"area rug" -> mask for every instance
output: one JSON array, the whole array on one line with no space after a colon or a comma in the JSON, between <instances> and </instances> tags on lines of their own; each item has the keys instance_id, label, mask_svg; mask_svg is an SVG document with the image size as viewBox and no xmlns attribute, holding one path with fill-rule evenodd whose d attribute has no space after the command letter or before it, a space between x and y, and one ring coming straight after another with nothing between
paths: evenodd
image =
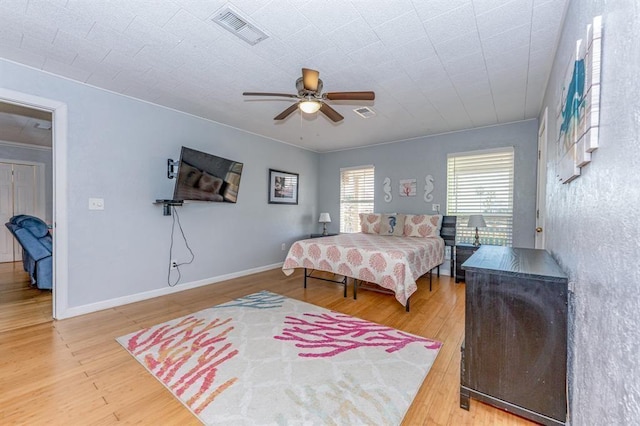
<instances>
[{"instance_id":1,"label":"area rug","mask_svg":"<svg viewBox=\"0 0 640 426\"><path fill-rule=\"evenodd\" d=\"M205 424L266 425L334 424L339 425L396 425L400 423L430 368L441 346L439 342L305 303L266 291L262 291L120 337L116 340Z\"/></svg>"}]
</instances>

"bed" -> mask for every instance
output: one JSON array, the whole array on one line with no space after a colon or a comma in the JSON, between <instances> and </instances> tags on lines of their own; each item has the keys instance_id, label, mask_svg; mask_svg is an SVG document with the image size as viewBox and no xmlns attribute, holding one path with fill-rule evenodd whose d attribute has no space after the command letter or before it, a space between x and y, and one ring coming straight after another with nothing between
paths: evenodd
<instances>
[{"instance_id":1,"label":"bed","mask_svg":"<svg viewBox=\"0 0 640 426\"><path fill-rule=\"evenodd\" d=\"M358 287L371 287L368 283L374 283L374 288L390 290L397 300L409 311L410 297L417 289L416 281L422 276L433 271L436 268L439 276L439 267L445 260L445 246L454 246L456 216L444 216L438 235L422 238L407 236L388 236L375 233L356 233L301 240L294 243L289 251L282 268L285 275L291 275L295 268L304 268L304 285L306 289L307 278L321 279L338 283L344 285L344 298L347 294L347 286L349 277L353 280L354 298L357 298ZM314 270L326 271L341 276L342 280L333 280L311 276ZM453 259L451 265L453 271Z\"/></svg>"}]
</instances>

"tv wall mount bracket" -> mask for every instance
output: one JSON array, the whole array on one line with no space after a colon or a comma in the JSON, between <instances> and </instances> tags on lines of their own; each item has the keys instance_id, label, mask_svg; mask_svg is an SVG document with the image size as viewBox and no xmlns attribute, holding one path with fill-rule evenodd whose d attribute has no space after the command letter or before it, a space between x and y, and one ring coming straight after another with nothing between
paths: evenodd
<instances>
[{"instance_id":1,"label":"tv wall mount bracket","mask_svg":"<svg viewBox=\"0 0 640 426\"><path fill-rule=\"evenodd\" d=\"M154 203L155 204L162 204L163 206L163 215L166 216L171 216L171 207L176 206L183 206L184 203L183 200L158 199L157 199Z\"/></svg>"},{"instance_id":2,"label":"tv wall mount bracket","mask_svg":"<svg viewBox=\"0 0 640 426\"><path fill-rule=\"evenodd\" d=\"M154 204L163 204L163 216L171 216L171 208L175 206L183 206L183 200L161 199L156 199ZM179 161L175 161L172 159L167 159L167 179L175 179L177 176L177 170L179 165Z\"/></svg>"},{"instance_id":3,"label":"tv wall mount bracket","mask_svg":"<svg viewBox=\"0 0 640 426\"><path fill-rule=\"evenodd\" d=\"M177 170L179 165L179 161L175 161L172 159L167 159L167 178L170 179L175 179L177 176Z\"/></svg>"}]
</instances>

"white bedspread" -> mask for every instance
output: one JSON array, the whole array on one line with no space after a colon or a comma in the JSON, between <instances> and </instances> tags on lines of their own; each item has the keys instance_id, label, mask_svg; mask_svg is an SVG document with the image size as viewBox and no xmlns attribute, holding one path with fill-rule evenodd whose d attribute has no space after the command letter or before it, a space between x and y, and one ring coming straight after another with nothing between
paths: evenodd
<instances>
[{"instance_id":1,"label":"white bedspread","mask_svg":"<svg viewBox=\"0 0 640 426\"><path fill-rule=\"evenodd\" d=\"M301 240L294 243L290 249L282 268L285 275L290 275L294 268L306 268L326 271L377 284L394 292L397 300L405 307L409 298L417 289L416 280L430 270L444 262L444 240L439 237L424 238L387 236L372 234L353 233L321 238Z\"/></svg>"}]
</instances>

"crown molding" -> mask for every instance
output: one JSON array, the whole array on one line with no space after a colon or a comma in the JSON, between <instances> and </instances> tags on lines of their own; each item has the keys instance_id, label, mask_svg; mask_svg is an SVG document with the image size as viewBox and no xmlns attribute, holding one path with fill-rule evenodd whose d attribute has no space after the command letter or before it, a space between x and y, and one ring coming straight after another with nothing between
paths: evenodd
<instances>
[{"instance_id":1,"label":"crown molding","mask_svg":"<svg viewBox=\"0 0 640 426\"><path fill-rule=\"evenodd\" d=\"M27 149L45 151L52 151L52 147L42 146L30 144L15 142L0 140L0 146L6 146Z\"/></svg>"}]
</instances>

